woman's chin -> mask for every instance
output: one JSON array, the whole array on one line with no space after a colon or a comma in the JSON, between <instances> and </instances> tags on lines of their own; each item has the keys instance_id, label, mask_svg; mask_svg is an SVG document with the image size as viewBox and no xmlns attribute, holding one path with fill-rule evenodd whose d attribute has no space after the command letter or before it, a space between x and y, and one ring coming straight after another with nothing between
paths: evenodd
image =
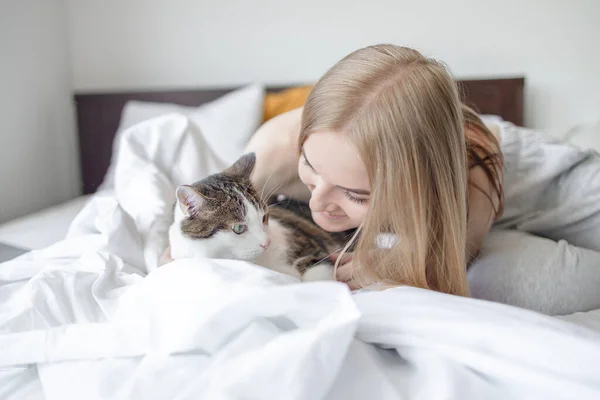
<instances>
[{"instance_id":1,"label":"woman's chin","mask_svg":"<svg viewBox=\"0 0 600 400\"><path fill-rule=\"evenodd\" d=\"M312 216L315 223L323 229L329 232L341 232L352 228L352 224L350 220L346 215L340 216L335 215L331 215L325 212L316 212L312 211Z\"/></svg>"}]
</instances>

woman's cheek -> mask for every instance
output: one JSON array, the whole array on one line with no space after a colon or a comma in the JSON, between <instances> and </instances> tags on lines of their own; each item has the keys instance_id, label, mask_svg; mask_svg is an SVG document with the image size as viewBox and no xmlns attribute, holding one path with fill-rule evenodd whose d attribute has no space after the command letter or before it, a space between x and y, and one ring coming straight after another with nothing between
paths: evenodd
<instances>
[{"instance_id":1,"label":"woman's cheek","mask_svg":"<svg viewBox=\"0 0 600 400\"><path fill-rule=\"evenodd\" d=\"M366 218L368 211L368 205L360 205L354 204L349 207L346 213L357 227L363 223Z\"/></svg>"},{"instance_id":2,"label":"woman's cheek","mask_svg":"<svg viewBox=\"0 0 600 400\"><path fill-rule=\"evenodd\" d=\"M303 164L302 159L299 163L298 170L298 175L301 181L306 185L310 184L311 182L311 175L309 170L308 172L308 167Z\"/></svg>"}]
</instances>

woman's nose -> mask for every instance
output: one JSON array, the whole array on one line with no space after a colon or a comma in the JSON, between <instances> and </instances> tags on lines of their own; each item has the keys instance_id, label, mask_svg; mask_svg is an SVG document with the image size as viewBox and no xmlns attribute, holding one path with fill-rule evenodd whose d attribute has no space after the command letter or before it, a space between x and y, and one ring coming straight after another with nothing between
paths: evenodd
<instances>
[{"instance_id":1,"label":"woman's nose","mask_svg":"<svg viewBox=\"0 0 600 400\"><path fill-rule=\"evenodd\" d=\"M324 211L330 202L329 197L330 192L329 188L325 185L316 185L311 188L311 196L309 204L311 210L318 211Z\"/></svg>"}]
</instances>

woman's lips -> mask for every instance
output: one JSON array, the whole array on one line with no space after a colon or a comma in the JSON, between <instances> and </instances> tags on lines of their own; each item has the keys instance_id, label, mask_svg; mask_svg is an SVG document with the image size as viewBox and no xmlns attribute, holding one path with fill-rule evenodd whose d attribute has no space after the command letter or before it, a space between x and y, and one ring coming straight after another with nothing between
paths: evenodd
<instances>
[{"instance_id":1,"label":"woman's lips","mask_svg":"<svg viewBox=\"0 0 600 400\"><path fill-rule=\"evenodd\" d=\"M342 219L346 217L346 215L344 214L333 214L326 211L321 212L326 218L331 219Z\"/></svg>"}]
</instances>

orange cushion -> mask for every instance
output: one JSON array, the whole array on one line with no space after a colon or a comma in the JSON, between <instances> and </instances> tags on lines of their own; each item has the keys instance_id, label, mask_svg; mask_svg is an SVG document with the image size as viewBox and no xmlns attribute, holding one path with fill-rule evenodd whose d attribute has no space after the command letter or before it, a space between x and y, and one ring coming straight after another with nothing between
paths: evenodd
<instances>
[{"instance_id":1,"label":"orange cushion","mask_svg":"<svg viewBox=\"0 0 600 400\"><path fill-rule=\"evenodd\" d=\"M265 97L263 113L264 111L264 122L278 115L294 109L303 106L313 86L302 86L288 89L278 92L269 92Z\"/></svg>"}]
</instances>

